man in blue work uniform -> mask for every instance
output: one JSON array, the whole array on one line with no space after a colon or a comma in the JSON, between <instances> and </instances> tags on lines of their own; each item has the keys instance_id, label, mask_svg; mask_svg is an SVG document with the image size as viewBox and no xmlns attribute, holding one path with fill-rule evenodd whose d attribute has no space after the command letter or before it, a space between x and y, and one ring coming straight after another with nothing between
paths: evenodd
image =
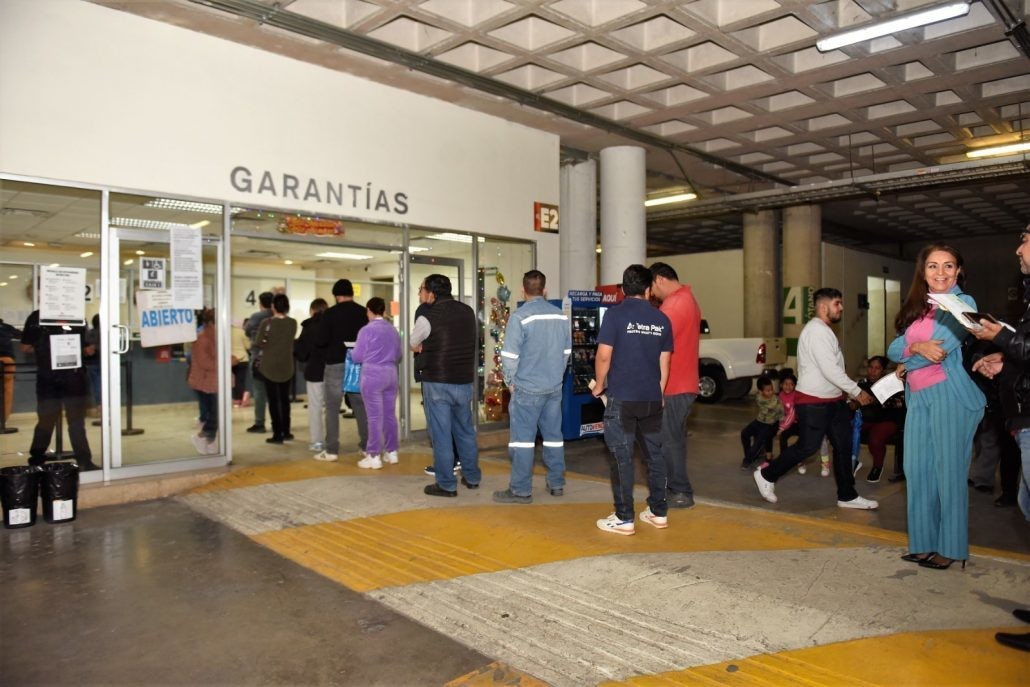
<instances>
[{"instance_id":1,"label":"man in blue work uniform","mask_svg":"<svg viewBox=\"0 0 1030 687\"><path fill-rule=\"evenodd\" d=\"M546 483L552 497L564 495L565 468L561 402L563 378L571 352L571 331L567 315L546 300L546 276L538 270L531 270L523 276L523 292L526 302L509 316L501 358L505 382L512 394L509 406L510 425L509 452L512 463L509 489L494 492L492 500L502 503L532 503L532 476L538 428L543 440L543 461L548 471Z\"/></svg>"}]
</instances>

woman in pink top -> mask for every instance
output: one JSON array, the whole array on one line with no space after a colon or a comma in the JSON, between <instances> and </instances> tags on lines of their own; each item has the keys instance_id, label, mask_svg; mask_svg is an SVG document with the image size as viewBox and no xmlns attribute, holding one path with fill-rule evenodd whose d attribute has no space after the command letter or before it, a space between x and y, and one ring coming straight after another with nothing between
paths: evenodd
<instances>
[{"instance_id":1,"label":"woman in pink top","mask_svg":"<svg viewBox=\"0 0 1030 687\"><path fill-rule=\"evenodd\" d=\"M928 298L928 294L954 294L976 309L975 301L960 289L964 281L963 260L958 251L946 245L932 244L922 250L917 259L915 276L907 297L894 323L901 334L889 345L888 357L901 364L897 374L905 374L907 415L904 441L905 469L907 479L909 552L901 558L927 568L946 569L956 560L968 559L968 495L966 481L971 457L974 432L983 415L986 399L963 367L961 345L969 333L952 315L937 308Z\"/></svg>"}]
</instances>

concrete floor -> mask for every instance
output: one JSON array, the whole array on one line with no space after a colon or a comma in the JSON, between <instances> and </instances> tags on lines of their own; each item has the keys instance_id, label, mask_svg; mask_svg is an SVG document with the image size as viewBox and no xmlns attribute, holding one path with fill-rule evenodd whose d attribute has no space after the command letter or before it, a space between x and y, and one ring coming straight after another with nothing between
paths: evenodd
<instances>
[{"instance_id":1,"label":"concrete floor","mask_svg":"<svg viewBox=\"0 0 1030 687\"><path fill-rule=\"evenodd\" d=\"M356 452L330 464L314 462L299 441L280 450L277 460L240 451L231 472L173 499L82 510L76 522L0 532L0 675L4 684L264 684L415 685L544 684L1025 685L1027 657L993 642L993 631L1025 631L1009 612L1030 602L1029 527L1014 509L996 509L987 496L971 492L972 558L966 570L929 571L898 560L905 547L903 485L859 483L859 492L882 501L877 513L836 509L832 479L794 475L780 481L776 506L761 501L748 473L740 471L737 434L752 412L745 402L698 407L690 422L691 474L700 505L690 511L673 511L666 531L638 523L636 537L600 533L593 521L611 512L605 449L594 439L568 444L569 481L564 498L547 495L540 473L530 507L492 504L490 492L508 485L504 448L485 448L483 486L447 500L422 495L429 449L420 443L402 447L400 464L374 472L355 468Z\"/></svg>"}]
</instances>

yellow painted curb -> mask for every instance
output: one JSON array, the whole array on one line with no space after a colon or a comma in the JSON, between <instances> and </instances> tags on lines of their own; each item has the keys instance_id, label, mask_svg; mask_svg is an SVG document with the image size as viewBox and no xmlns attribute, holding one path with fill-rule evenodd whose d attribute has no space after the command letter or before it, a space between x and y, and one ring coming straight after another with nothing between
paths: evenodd
<instances>
[{"instance_id":1,"label":"yellow painted curb","mask_svg":"<svg viewBox=\"0 0 1030 687\"><path fill-rule=\"evenodd\" d=\"M1026 685L1030 661L1026 653L1002 646L994 640L994 632L1011 630L997 628L984 630L946 630L904 633L862 639L767 655L762 655L679 671L603 683L605 687L661 687L679 685L749 686L756 685L792 687L822 685L868 687L922 686L937 687L950 685L1003 687L1009 685Z\"/></svg>"}]
</instances>

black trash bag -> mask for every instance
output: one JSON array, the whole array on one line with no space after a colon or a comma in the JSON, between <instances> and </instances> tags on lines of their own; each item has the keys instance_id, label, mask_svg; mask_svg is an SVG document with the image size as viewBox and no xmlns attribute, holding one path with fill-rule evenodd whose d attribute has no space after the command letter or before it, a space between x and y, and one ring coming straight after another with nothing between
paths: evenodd
<instances>
[{"instance_id":1,"label":"black trash bag","mask_svg":"<svg viewBox=\"0 0 1030 687\"><path fill-rule=\"evenodd\" d=\"M37 515L37 506L39 487L39 469L32 466L12 466L0 468L0 502L2 506L4 522L4 527L10 529L29 527L35 523Z\"/></svg>"},{"instance_id":2,"label":"black trash bag","mask_svg":"<svg viewBox=\"0 0 1030 687\"><path fill-rule=\"evenodd\" d=\"M77 500L79 480L78 465L73 462L51 462L46 464L41 476L41 488L43 503L43 516L47 523L68 522L74 520L77 514Z\"/></svg>"}]
</instances>

